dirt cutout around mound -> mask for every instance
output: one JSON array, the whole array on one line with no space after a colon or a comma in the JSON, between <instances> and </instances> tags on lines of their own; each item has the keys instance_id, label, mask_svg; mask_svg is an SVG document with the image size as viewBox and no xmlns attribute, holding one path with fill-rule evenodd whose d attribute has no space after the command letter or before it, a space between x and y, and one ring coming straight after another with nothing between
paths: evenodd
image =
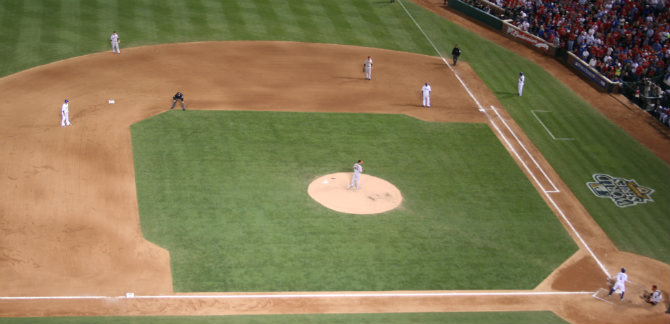
<instances>
[{"instance_id":1,"label":"dirt cutout around mound","mask_svg":"<svg viewBox=\"0 0 670 324\"><path fill-rule=\"evenodd\" d=\"M366 174L361 174L360 182L362 183L360 189L350 188L350 180L352 179L353 173L340 172L326 175L319 177L310 183L307 191L310 197L324 206L330 209L340 212L353 214L366 215L382 213L397 208L402 203L402 196L400 191L394 185L387 181L377 177Z\"/></svg>"},{"instance_id":2,"label":"dirt cutout around mound","mask_svg":"<svg viewBox=\"0 0 670 324\"><path fill-rule=\"evenodd\" d=\"M369 48L284 42L214 42L164 45L125 49L123 54L99 53L41 66L0 79L0 95L5 101L0 116L8 122L0 131L2 157L0 167L4 181L0 185L2 220L0 227L0 296L17 297L38 296L42 298L0 299L0 316L194 315L403 312L550 310L576 323L606 323L653 322L664 318L656 308L604 302L591 297L591 289L609 285L600 265L596 264L574 232L567 229L581 249L533 291L489 292L377 292L373 295L362 292L289 293L245 294L231 293L224 297L173 293L168 252L143 239L139 220L129 125L167 110L177 89L185 94L187 109L254 110L389 113L404 114L429 121L492 123L492 110L482 113L440 58ZM619 252L510 118L465 61L456 71L486 108L490 104L500 108L500 118L510 124L560 189L560 195L543 195L568 215L562 222L570 221L611 273L625 264L634 282L642 287L655 283L668 288L669 266L646 258ZM422 109L419 90L426 80L433 86L432 109ZM69 98L72 127L59 128L61 102ZM375 61L372 81L365 81L359 66L369 54ZM583 284L588 294L545 294L555 292L572 292ZM136 298L115 298L134 291ZM74 298L49 299L45 296L78 296ZM544 183L533 183L541 191Z\"/></svg>"}]
</instances>

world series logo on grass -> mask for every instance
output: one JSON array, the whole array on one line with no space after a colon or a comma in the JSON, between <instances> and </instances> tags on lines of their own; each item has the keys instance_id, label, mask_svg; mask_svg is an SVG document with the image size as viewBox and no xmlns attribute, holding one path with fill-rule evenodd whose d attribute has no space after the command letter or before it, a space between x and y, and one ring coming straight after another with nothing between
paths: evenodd
<instances>
[{"instance_id":1,"label":"world series logo on grass","mask_svg":"<svg viewBox=\"0 0 670 324\"><path fill-rule=\"evenodd\" d=\"M593 178L596 182L587 182L587 185L596 196L602 198L610 198L620 208L632 206L643 203L653 202L653 200L650 196L654 191L653 189L641 186L633 179L630 180L605 174L594 174Z\"/></svg>"}]
</instances>

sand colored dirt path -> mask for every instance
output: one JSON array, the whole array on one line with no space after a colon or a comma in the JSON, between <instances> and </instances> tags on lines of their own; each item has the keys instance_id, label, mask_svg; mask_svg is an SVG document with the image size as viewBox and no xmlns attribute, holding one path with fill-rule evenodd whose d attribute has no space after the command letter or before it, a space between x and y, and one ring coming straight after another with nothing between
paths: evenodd
<instances>
[{"instance_id":1,"label":"sand colored dirt path","mask_svg":"<svg viewBox=\"0 0 670 324\"><path fill-rule=\"evenodd\" d=\"M364 215L376 214L386 212L396 208L401 205L402 199L401 192L391 183L383 179L366 174L361 174L360 181L363 185L358 190L355 186L351 187L350 186L353 173L340 172L321 176L310 183L307 190L309 196L322 205L328 208L339 212L346 213Z\"/></svg>"},{"instance_id":2,"label":"sand colored dirt path","mask_svg":"<svg viewBox=\"0 0 670 324\"><path fill-rule=\"evenodd\" d=\"M291 111L396 113L410 115L424 120L491 123L438 58L376 49L332 45L279 42L215 42L166 45L126 49L122 55L100 53L46 65L0 79L0 94L5 100L0 115L8 123L0 131L3 158L0 162L1 219L0 224L0 296L122 296L128 291L140 296L173 295L168 252L142 239L137 208L129 125L167 110L173 92L183 90L188 109L235 109ZM0 299L0 316L135 315L170 315L453 311L550 310L574 322L625 323L637 319L660 320L664 316L632 299L630 304L610 304L593 299L589 294L563 295L532 295L527 293L570 291L593 291L607 285L601 269L583 248L532 292L483 292L479 294L448 292L440 295L392 294L387 297L349 294L345 296L267 296L211 298L193 296L181 299L152 298L18 299ZM561 196L544 198L553 199L612 272L624 261L643 287L655 278L669 278L669 266L655 261L618 252L542 158L541 165L562 190ZM459 64L457 72L476 91L480 102L501 106L466 64ZM419 87L428 79L433 86L432 109L420 109ZM69 97L72 127L59 128L60 103ZM360 68L362 60L370 54L375 60L372 82L364 80ZM501 115L520 136L520 130L502 110Z\"/></svg>"}]
</instances>

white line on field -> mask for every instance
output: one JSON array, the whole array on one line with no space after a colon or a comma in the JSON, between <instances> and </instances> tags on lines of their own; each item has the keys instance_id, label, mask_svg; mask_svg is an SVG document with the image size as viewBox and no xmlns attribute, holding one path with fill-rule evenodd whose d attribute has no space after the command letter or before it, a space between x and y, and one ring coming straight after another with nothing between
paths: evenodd
<instances>
[{"instance_id":1,"label":"white line on field","mask_svg":"<svg viewBox=\"0 0 670 324\"><path fill-rule=\"evenodd\" d=\"M601 291L607 291L599 287L599 289L595 292L593 293L592 297L599 300L613 305L615 303L613 303L598 296L596 295Z\"/></svg>"},{"instance_id":2,"label":"white line on field","mask_svg":"<svg viewBox=\"0 0 670 324\"><path fill-rule=\"evenodd\" d=\"M492 110L497 116L499 120L503 123L519 145L522 147L528 157L532 160L535 165L540 171L544 177L551 185L552 189L548 190L542 187L540 183L536 181L536 182L545 192L550 193L556 193L560 192L553 182L536 160L526 147L511 128L508 124L502 117L498 111L494 106L490 106Z\"/></svg>"},{"instance_id":3,"label":"white line on field","mask_svg":"<svg viewBox=\"0 0 670 324\"><path fill-rule=\"evenodd\" d=\"M548 113L552 111L538 110L531 110L531 112L539 123L540 123L548 134L555 140L576 140L573 138L556 138L553 134L548 128L541 120L537 114L535 113L537 112L544 113Z\"/></svg>"},{"instance_id":4,"label":"white line on field","mask_svg":"<svg viewBox=\"0 0 670 324\"><path fill-rule=\"evenodd\" d=\"M577 292L547 292L518 291L514 292L430 292L396 293L310 293L301 294L299 293L293 294L224 294L202 295L148 295L118 296L35 296L13 297L0 297L0 300L87 300L114 299L251 299L264 298L268 299L289 298L330 298L334 297L343 298L374 298L397 297L454 297L475 296L482 297L505 296L544 296L567 295L578 295L595 294L592 292L583 291Z\"/></svg>"},{"instance_id":5,"label":"white line on field","mask_svg":"<svg viewBox=\"0 0 670 324\"><path fill-rule=\"evenodd\" d=\"M519 158L518 154L516 152L510 145L509 141L497 126L492 118L470 90L452 66L447 61L419 24L404 5L402 0L396 1L400 4L406 13L418 28L431 45L443 62L454 74L456 78L476 104L479 111L483 113L494 127L499 136L507 143L509 149ZM575 235L600 267L602 271L606 274L608 278L612 277L605 267L567 218L562 210L561 210L548 191L542 190L545 196L551 203L568 225ZM540 188L542 188L534 174L530 173L532 177L536 182ZM524 146L515 135L514 136L519 145ZM528 170L527 166L523 160L519 159L524 166ZM498 114L498 118L505 123L503 119ZM511 129L510 130L511 134L515 134ZM539 170L543 170L542 168L538 166Z\"/></svg>"}]
</instances>

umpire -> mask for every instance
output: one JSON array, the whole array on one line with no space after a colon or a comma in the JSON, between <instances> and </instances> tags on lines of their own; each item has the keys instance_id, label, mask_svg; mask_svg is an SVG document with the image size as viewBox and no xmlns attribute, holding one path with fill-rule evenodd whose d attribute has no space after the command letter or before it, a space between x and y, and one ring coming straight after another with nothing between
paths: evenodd
<instances>
[{"instance_id":1,"label":"umpire","mask_svg":"<svg viewBox=\"0 0 670 324\"><path fill-rule=\"evenodd\" d=\"M175 106L178 100L182 101L181 102L181 106L183 111L185 111L184 97L182 93L178 91L173 97L173 103L170 109L173 109Z\"/></svg>"},{"instance_id":2,"label":"umpire","mask_svg":"<svg viewBox=\"0 0 670 324\"><path fill-rule=\"evenodd\" d=\"M457 44L453 49L451 54L452 54L453 63L454 67L456 65L460 55L461 55L461 51Z\"/></svg>"}]
</instances>

